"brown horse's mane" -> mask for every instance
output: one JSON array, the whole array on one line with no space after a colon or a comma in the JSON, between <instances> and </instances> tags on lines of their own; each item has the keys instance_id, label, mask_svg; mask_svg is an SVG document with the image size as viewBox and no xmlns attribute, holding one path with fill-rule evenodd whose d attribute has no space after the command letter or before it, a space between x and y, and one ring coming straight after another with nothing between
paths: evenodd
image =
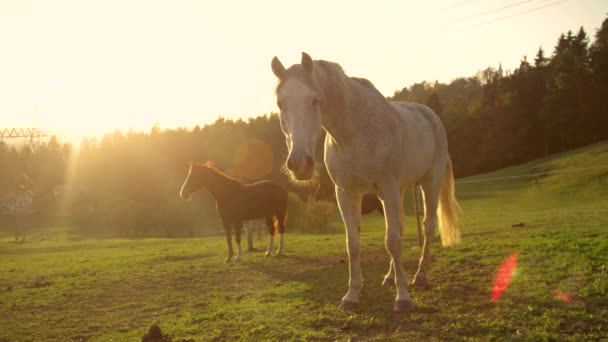
<instances>
[{"instance_id":1,"label":"brown horse's mane","mask_svg":"<svg viewBox=\"0 0 608 342\"><path fill-rule=\"evenodd\" d=\"M209 161L208 161L204 163L194 163L190 164L193 166L197 166L204 167L212 171L218 175L231 181L241 184L238 180L228 175L220 170L215 166L213 162Z\"/></svg>"}]
</instances>

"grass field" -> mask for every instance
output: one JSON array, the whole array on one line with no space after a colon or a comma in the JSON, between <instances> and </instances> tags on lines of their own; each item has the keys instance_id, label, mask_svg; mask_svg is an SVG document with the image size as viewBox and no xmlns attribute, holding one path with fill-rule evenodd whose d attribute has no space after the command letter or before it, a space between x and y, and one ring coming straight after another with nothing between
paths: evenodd
<instances>
[{"instance_id":1,"label":"grass field","mask_svg":"<svg viewBox=\"0 0 608 342\"><path fill-rule=\"evenodd\" d=\"M388 256L383 247L383 219L376 215L366 217L362 229L362 262L365 284L360 297L360 311L340 312L338 305L347 288L348 268L343 234L311 235L291 233L286 236L287 256L264 258L263 252L246 253L241 264L223 265L226 251L223 237L122 240L86 238L75 229L55 228L31 232L26 243L15 243L7 228L0 234L0 341L139 341L150 325L156 323L176 341L187 339L198 341L410 341L458 340L571 341L608 340L608 166L608 143L603 143L512 168L463 180L457 184L457 194L461 202L463 241L458 247L444 249L437 238L433 247L434 263L428 275L433 288L426 290L413 289L414 309L410 314L395 314L391 311L395 289L379 286L388 266ZM511 283L497 302L491 300L493 280L501 263L512 255L517 255L517 264ZM407 217L403 261L410 280L415 272L420 251L417 247L414 218ZM477 180L548 172L552 174L481 182ZM260 240L256 247L263 249L265 241Z\"/></svg>"}]
</instances>

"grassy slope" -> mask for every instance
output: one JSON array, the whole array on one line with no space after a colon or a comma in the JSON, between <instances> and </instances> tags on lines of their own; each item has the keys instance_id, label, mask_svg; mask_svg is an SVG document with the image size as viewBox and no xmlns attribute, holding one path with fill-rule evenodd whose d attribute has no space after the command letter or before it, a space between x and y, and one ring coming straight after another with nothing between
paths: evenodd
<instances>
[{"instance_id":1,"label":"grassy slope","mask_svg":"<svg viewBox=\"0 0 608 342\"><path fill-rule=\"evenodd\" d=\"M139 341L149 325L156 322L175 338L192 338L198 341L217 340L347 340L353 337L360 340L600 340L608 337L608 213L592 210L608 210L608 168L598 169L530 178L517 178L486 183L458 183L457 190L464 213L462 217L463 243L455 248L442 249L437 238L433 247L435 262L428 276L434 287L429 290L412 290L416 309L409 315L396 315L391 312L394 289L380 287L380 281L388 266L388 257L383 248L383 220L378 215L366 217L362 230L362 266L366 283L361 295L361 310L356 313L341 312L336 307L347 286L348 269L343 234L319 235L289 234L286 239L288 255L281 258L264 258L261 252L246 254L242 264L222 265L226 247L221 237L184 239L101 240L83 239L71 231L33 232L26 243L16 244L5 229L0 237L0 341L86 340L99 341ZM568 153L471 179L509 176L539 172L608 165L608 142ZM490 297L493 279L500 263L517 252L518 264L512 282L498 303L491 302ZM410 277L414 274L419 255L412 216L407 218L403 262ZM573 299L567 303L555 298L555 291L566 293ZM522 221L525 227L511 227ZM263 247L264 241L257 241L257 247Z\"/></svg>"}]
</instances>

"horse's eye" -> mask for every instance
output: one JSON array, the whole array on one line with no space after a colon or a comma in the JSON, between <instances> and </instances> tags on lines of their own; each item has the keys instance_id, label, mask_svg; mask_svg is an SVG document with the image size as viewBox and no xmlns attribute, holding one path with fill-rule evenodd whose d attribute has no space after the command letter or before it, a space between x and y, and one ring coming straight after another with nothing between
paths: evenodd
<instances>
[{"instance_id":1,"label":"horse's eye","mask_svg":"<svg viewBox=\"0 0 608 342\"><path fill-rule=\"evenodd\" d=\"M279 100L277 103L278 108L281 110L282 110L282 104Z\"/></svg>"},{"instance_id":2,"label":"horse's eye","mask_svg":"<svg viewBox=\"0 0 608 342\"><path fill-rule=\"evenodd\" d=\"M319 105L319 98L313 98L312 102L312 106L315 107L318 105Z\"/></svg>"}]
</instances>

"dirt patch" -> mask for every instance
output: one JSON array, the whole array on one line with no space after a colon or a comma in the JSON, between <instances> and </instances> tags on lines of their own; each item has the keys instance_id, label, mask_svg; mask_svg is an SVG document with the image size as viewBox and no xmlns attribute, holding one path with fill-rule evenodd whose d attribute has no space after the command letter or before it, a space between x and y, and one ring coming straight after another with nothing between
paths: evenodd
<instances>
[{"instance_id":1,"label":"dirt patch","mask_svg":"<svg viewBox=\"0 0 608 342\"><path fill-rule=\"evenodd\" d=\"M177 255L179 256L168 255L157 259L152 262L155 262L161 261L164 262L173 262L188 261L207 258L216 255L212 253L198 253L200 254L188 255Z\"/></svg>"},{"instance_id":2,"label":"dirt patch","mask_svg":"<svg viewBox=\"0 0 608 342\"><path fill-rule=\"evenodd\" d=\"M47 287L52 285L52 282L49 281L41 278L42 279L38 279L33 282L26 285L25 287L28 288L42 288Z\"/></svg>"},{"instance_id":3,"label":"dirt patch","mask_svg":"<svg viewBox=\"0 0 608 342\"><path fill-rule=\"evenodd\" d=\"M180 341L173 341L173 340L169 335L163 334L159 326L157 325L152 325L149 329L147 333L143 335L142 340L142 342L194 342L193 340L185 339L184 339Z\"/></svg>"}]
</instances>

